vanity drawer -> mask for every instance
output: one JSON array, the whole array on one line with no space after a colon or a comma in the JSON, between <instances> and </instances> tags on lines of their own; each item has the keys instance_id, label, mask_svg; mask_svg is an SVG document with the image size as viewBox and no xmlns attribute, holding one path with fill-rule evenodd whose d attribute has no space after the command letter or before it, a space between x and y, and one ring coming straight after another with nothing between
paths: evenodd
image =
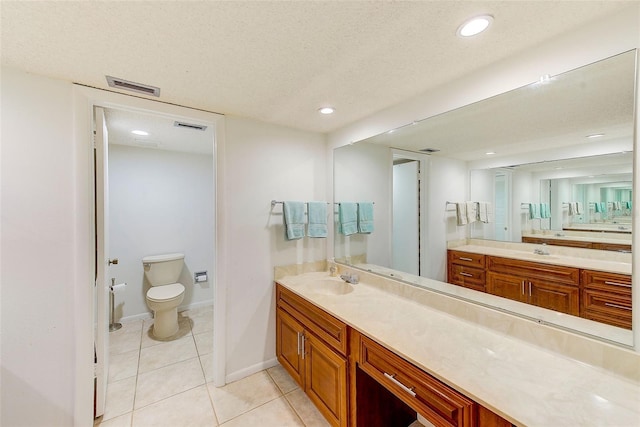
<instances>
[{"instance_id":1,"label":"vanity drawer","mask_svg":"<svg viewBox=\"0 0 640 427\"><path fill-rule=\"evenodd\" d=\"M581 283L584 288L599 289L603 291L618 293L627 294L631 297L632 279L630 275L611 273L589 270L582 270L581 275Z\"/></svg>"},{"instance_id":2,"label":"vanity drawer","mask_svg":"<svg viewBox=\"0 0 640 427\"><path fill-rule=\"evenodd\" d=\"M575 268L543 263L526 261L510 258L506 258L491 256L487 256L487 270L492 272L506 274L514 276L520 276L526 279L532 279L545 280L557 283L577 286L580 281L579 269Z\"/></svg>"},{"instance_id":3,"label":"vanity drawer","mask_svg":"<svg viewBox=\"0 0 640 427\"><path fill-rule=\"evenodd\" d=\"M345 357L347 354L347 347L348 343L347 332L347 325L306 300L285 288L276 282L276 294L277 306L284 310L303 323L305 327Z\"/></svg>"},{"instance_id":4,"label":"vanity drawer","mask_svg":"<svg viewBox=\"0 0 640 427\"><path fill-rule=\"evenodd\" d=\"M360 368L433 424L439 426L475 426L474 402L426 373L380 345L364 336L361 335L359 364Z\"/></svg>"},{"instance_id":5,"label":"vanity drawer","mask_svg":"<svg viewBox=\"0 0 640 427\"><path fill-rule=\"evenodd\" d=\"M485 271L486 270L457 264L450 264L449 269L449 275L448 279L449 283L484 292L485 291L486 275Z\"/></svg>"},{"instance_id":6,"label":"vanity drawer","mask_svg":"<svg viewBox=\"0 0 640 427\"><path fill-rule=\"evenodd\" d=\"M485 255L481 254L474 253L461 251L448 250L448 262L451 264L465 265L466 266L480 268L484 269L485 265Z\"/></svg>"},{"instance_id":7,"label":"vanity drawer","mask_svg":"<svg viewBox=\"0 0 640 427\"><path fill-rule=\"evenodd\" d=\"M592 320L628 329L632 329L632 308L631 297L618 294L609 293L591 289L584 289L582 295L582 306L581 317Z\"/></svg>"}]
</instances>

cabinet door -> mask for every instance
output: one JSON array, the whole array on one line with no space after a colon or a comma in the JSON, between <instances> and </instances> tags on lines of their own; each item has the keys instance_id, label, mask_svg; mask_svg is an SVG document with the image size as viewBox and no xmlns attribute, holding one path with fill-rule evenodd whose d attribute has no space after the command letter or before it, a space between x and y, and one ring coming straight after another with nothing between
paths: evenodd
<instances>
[{"instance_id":1,"label":"cabinet door","mask_svg":"<svg viewBox=\"0 0 640 427\"><path fill-rule=\"evenodd\" d=\"M280 308L277 308L276 317L276 351L278 360L300 386L304 390L304 361L302 355L303 334L304 330L301 324Z\"/></svg>"},{"instance_id":2,"label":"cabinet door","mask_svg":"<svg viewBox=\"0 0 640 427\"><path fill-rule=\"evenodd\" d=\"M533 305L572 315L579 316L579 288L575 286L558 284L550 281L533 280L527 283L526 290L529 294L528 302Z\"/></svg>"},{"instance_id":3,"label":"cabinet door","mask_svg":"<svg viewBox=\"0 0 640 427\"><path fill-rule=\"evenodd\" d=\"M339 355L315 336L307 333L304 340L305 354L304 353L306 393L319 410L332 425L346 427L348 423L347 402L347 364L346 359Z\"/></svg>"},{"instance_id":4,"label":"cabinet door","mask_svg":"<svg viewBox=\"0 0 640 427\"><path fill-rule=\"evenodd\" d=\"M528 297L524 291L524 280L522 277L490 272L488 272L486 286L487 293L522 302L527 302Z\"/></svg>"}]
</instances>

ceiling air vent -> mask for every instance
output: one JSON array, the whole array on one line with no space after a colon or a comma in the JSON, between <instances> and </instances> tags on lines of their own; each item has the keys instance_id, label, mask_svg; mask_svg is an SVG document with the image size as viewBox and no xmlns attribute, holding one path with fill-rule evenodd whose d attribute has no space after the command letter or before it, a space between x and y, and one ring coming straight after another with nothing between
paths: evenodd
<instances>
[{"instance_id":1,"label":"ceiling air vent","mask_svg":"<svg viewBox=\"0 0 640 427\"><path fill-rule=\"evenodd\" d=\"M116 88L130 91L143 94L148 95L159 97L160 95L160 88L148 85L141 84L110 76L106 76L107 81L109 86Z\"/></svg>"},{"instance_id":2,"label":"ceiling air vent","mask_svg":"<svg viewBox=\"0 0 640 427\"><path fill-rule=\"evenodd\" d=\"M430 154L435 153L440 151L439 149L431 148L424 148L426 149L422 149L419 151L424 152Z\"/></svg>"},{"instance_id":3,"label":"ceiling air vent","mask_svg":"<svg viewBox=\"0 0 640 427\"><path fill-rule=\"evenodd\" d=\"M207 126L194 124L184 122L176 121L175 120L174 125L175 127L184 128L195 130L203 131L206 130Z\"/></svg>"}]
</instances>

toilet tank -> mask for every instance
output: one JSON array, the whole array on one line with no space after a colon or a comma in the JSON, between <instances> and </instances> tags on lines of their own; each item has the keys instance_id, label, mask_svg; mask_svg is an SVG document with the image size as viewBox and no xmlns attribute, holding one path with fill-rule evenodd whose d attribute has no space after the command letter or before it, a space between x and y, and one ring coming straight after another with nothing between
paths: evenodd
<instances>
[{"instance_id":1,"label":"toilet tank","mask_svg":"<svg viewBox=\"0 0 640 427\"><path fill-rule=\"evenodd\" d=\"M157 255L144 257L142 260L144 268L145 275L151 286L157 286L175 283L177 282L182 270L184 263L184 254L180 253Z\"/></svg>"}]
</instances>

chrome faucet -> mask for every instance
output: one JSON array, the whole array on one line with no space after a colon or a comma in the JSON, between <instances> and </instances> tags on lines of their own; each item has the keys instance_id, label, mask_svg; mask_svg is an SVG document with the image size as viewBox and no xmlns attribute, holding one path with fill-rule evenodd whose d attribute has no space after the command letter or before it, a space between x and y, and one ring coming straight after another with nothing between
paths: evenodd
<instances>
[{"instance_id":1,"label":"chrome faucet","mask_svg":"<svg viewBox=\"0 0 640 427\"><path fill-rule=\"evenodd\" d=\"M545 244L543 244L542 248L535 248L534 250L534 254L543 255L550 255L549 251L545 248Z\"/></svg>"},{"instance_id":2,"label":"chrome faucet","mask_svg":"<svg viewBox=\"0 0 640 427\"><path fill-rule=\"evenodd\" d=\"M358 284L359 280L359 276L357 274L345 273L341 275L340 274L340 278L346 282L349 283L354 284Z\"/></svg>"}]
</instances>

